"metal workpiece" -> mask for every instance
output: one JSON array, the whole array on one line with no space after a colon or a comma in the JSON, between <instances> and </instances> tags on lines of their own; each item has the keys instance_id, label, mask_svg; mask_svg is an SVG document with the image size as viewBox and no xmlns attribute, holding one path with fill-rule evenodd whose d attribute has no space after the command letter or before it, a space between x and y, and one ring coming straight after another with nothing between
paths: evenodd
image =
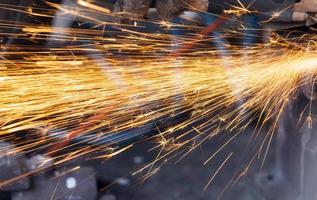
<instances>
[{"instance_id":1,"label":"metal workpiece","mask_svg":"<svg viewBox=\"0 0 317 200\"><path fill-rule=\"evenodd\" d=\"M238 9L246 9L249 11L256 13L268 12L272 11L273 12L279 12L288 8L290 8L298 1L296 0L245 0L241 1L231 0L225 0L227 1L219 0L210 0L209 11L212 12L214 8L215 9L221 10Z\"/></svg>"},{"instance_id":2,"label":"metal workpiece","mask_svg":"<svg viewBox=\"0 0 317 200\"><path fill-rule=\"evenodd\" d=\"M114 16L120 16L119 19L138 20L142 20L146 19L157 20L171 21L187 11L199 13L207 13L211 15L222 15L226 13L230 13L234 10L241 12L241 15L257 15L260 19L259 24L274 29L284 29L302 26L310 26L316 23L316 2L305 0L299 2L296 0L288 0L284 1L274 0L258 0L254 1L250 0L242 1L230 0L224 1L216 0L212 1L208 0L159 0L155 1L147 0L118 0L111 6L106 7L113 11ZM62 1L61 4L67 8L80 6L74 1ZM110 14L102 19L99 19L97 15L91 17L104 21L121 21L117 18L112 18ZM63 16L66 14L62 11L57 11L56 16ZM228 17L235 21L236 17L229 14ZM97 0L95 4L102 5ZM69 22L71 18L66 19L62 19Z\"/></svg>"},{"instance_id":3,"label":"metal workpiece","mask_svg":"<svg viewBox=\"0 0 317 200\"><path fill-rule=\"evenodd\" d=\"M200 11L205 12L203 11L208 11L209 5L209 0L189 0L189 9L196 11Z\"/></svg>"},{"instance_id":4,"label":"metal workpiece","mask_svg":"<svg viewBox=\"0 0 317 200\"><path fill-rule=\"evenodd\" d=\"M300 1L294 0L287 0L283 1L277 0L258 0L254 1L250 0L242 1L231 0L223 1L218 0L212 1L204 0L200 1L196 0L157 0L154 6L156 9L157 17L162 20L169 21L187 11L198 12L204 12L208 11L209 13L222 15L227 12L233 12L233 10L240 10L241 14L246 15L252 14L261 17L261 24L271 27L276 27L281 29L305 25L310 26L316 23L317 7L316 2L312 0L304 0ZM116 2L114 12L118 13L122 12L128 18L132 20L146 18L149 16L149 9L152 1L126 0L120 0Z\"/></svg>"},{"instance_id":5,"label":"metal workpiece","mask_svg":"<svg viewBox=\"0 0 317 200\"><path fill-rule=\"evenodd\" d=\"M311 13L315 12L316 14L317 10L317 2L313 0L302 0L300 1L299 1L295 4L294 9L295 11L302 12L306 12Z\"/></svg>"},{"instance_id":6,"label":"metal workpiece","mask_svg":"<svg viewBox=\"0 0 317 200\"><path fill-rule=\"evenodd\" d=\"M207 0L185 0L187 1L181 0L158 0L156 4L157 12L160 19L166 20L170 20L178 16L184 12L185 11L204 12L208 10L209 5L209 1Z\"/></svg>"},{"instance_id":7,"label":"metal workpiece","mask_svg":"<svg viewBox=\"0 0 317 200\"><path fill-rule=\"evenodd\" d=\"M301 20L306 22L306 26L309 26L313 24L317 23L317 2L313 0L302 0L300 1L294 5L293 19L294 21L298 21Z\"/></svg>"},{"instance_id":8,"label":"metal workpiece","mask_svg":"<svg viewBox=\"0 0 317 200\"><path fill-rule=\"evenodd\" d=\"M170 20L179 15L183 12L185 11L185 3L180 0L158 0L156 4L157 14L158 12L158 17L164 20Z\"/></svg>"},{"instance_id":9,"label":"metal workpiece","mask_svg":"<svg viewBox=\"0 0 317 200\"><path fill-rule=\"evenodd\" d=\"M151 1L147 0L118 0L115 5L114 8L114 12L121 13L125 14L128 17L133 19L144 18L147 14L151 4Z\"/></svg>"},{"instance_id":10,"label":"metal workpiece","mask_svg":"<svg viewBox=\"0 0 317 200\"><path fill-rule=\"evenodd\" d=\"M247 11L254 14L262 17L262 23L271 26L277 26L273 23L303 23L298 26L305 24L304 25L310 26L316 22L317 5L316 1L312 0L303 0L299 1L295 0L284 0L286 1L278 0L261 0L251 1L253 0L239 1L232 0L224 1L216 0L214 1L210 1L209 12L214 13L216 12L219 13L225 12L226 10L239 9ZM285 24L279 24L281 28L282 26L289 27Z\"/></svg>"},{"instance_id":11,"label":"metal workpiece","mask_svg":"<svg viewBox=\"0 0 317 200\"><path fill-rule=\"evenodd\" d=\"M185 11L192 10L201 12L202 11L207 11L209 6L209 0L156 0L155 6L157 10L158 16L161 20L169 20L179 15ZM152 3L152 0L117 0L114 7L114 12L123 14L131 19L139 19L146 18L148 15L149 9Z\"/></svg>"}]
</instances>

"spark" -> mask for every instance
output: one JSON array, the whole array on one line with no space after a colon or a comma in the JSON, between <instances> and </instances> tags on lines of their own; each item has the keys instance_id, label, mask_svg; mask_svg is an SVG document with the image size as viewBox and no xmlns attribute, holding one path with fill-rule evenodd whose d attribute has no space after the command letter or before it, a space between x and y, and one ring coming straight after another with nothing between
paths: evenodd
<instances>
[{"instance_id":1,"label":"spark","mask_svg":"<svg viewBox=\"0 0 317 200\"><path fill-rule=\"evenodd\" d=\"M231 8L223 11L225 12L223 13L228 14L233 14L237 16L241 16L245 14L249 14L253 12L248 9L252 6L252 5L254 2L255 1L251 2L248 6L246 6L239 0L237 0L237 4L238 2L239 6L232 5L230 6Z\"/></svg>"},{"instance_id":2,"label":"spark","mask_svg":"<svg viewBox=\"0 0 317 200\"><path fill-rule=\"evenodd\" d=\"M90 155L93 158L108 159L132 148L133 144L121 148L117 143L142 135L137 131L130 131L153 123L160 133L152 137L159 150L155 160L133 174L137 174L149 168L149 175L154 174L159 170L153 164L173 158L178 152L183 157L198 147L203 142L225 132L232 134L229 140L208 158L205 165L249 125L255 117L260 115L259 128L273 122L260 148L272 138L280 116L290 99L300 91L305 77L315 75L317 68L317 48L314 35L308 35L292 40L275 36L271 38L270 43L257 45L247 49L232 45L227 45L229 56L224 58L220 51L214 47L206 45L206 41L211 41L219 39L208 34L219 26L215 23L204 29L196 26L178 25L177 28L191 29L193 33L178 37L165 33L176 26L160 21L148 22L156 25L164 31L151 33L136 30L145 26L142 20L124 24L120 22L121 18L102 8L84 1L77 0L82 7L69 9L57 4L47 3L52 7L50 11L60 10L65 13L64 18L77 17L91 24L92 28L78 27L74 28L54 27L48 25L22 22L14 25L10 22L0 21L0 26L16 30L16 32L0 32L1 36L29 41L31 36L33 42L39 43L48 40L55 44L48 47L36 45L10 45L0 52L0 111L1 115L0 128L1 139L9 141L16 146L13 150L0 149L0 154L11 155L41 151L50 156L55 167L71 160ZM29 14L36 17L54 18L49 15L43 15L34 9L0 5L6 9ZM0 187L46 170L41 168L28 173L3 182ZM232 155L232 152L221 165L207 184L206 189ZM173 38L185 46L177 50L173 50L171 43ZM223 38L231 38L233 32L224 30ZM27 139L14 135L18 132L25 132ZM221 17L217 23L221 24L225 17ZM300 45L296 44L296 39L300 41ZM242 7L244 12L249 8Z\"/></svg>"},{"instance_id":3,"label":"spark","mask_svg":"<svg viewBox=\"0 0 317 200\"><path fill-rule=\"evenodd\" d=\"M216 176L223 167L231 157L233 154L232 152L223 162L213 175L210 179L206 186L205 186L204 190L206 191Z\"/></svg>"},{"instance_id":4,"label":"spark","mask_svg":"<svg viewBox=\"0 0 317 200\"><path fill-rule=\"evenodd\" d=\"M273 21L273 20L278 18L286 11L293 7L293 5L289 5L291 6L288 6L281 10L277 12L273 12L270 18L266 20L262 21L262 23L267 23Z\"/></svg>"},{"instance_id":5,"label":"spark","mask_svg":"<svg viewBox=\"0 0 317 200\"><path fill-rule=\"evenodd\" d=\"M107 8L106 8L99 6L96 5L83 0L77 0L77 3L82 6L85 7L90 8L90 9L106 13L108 14L112 12Z\"/></svg>"}]
</instances>

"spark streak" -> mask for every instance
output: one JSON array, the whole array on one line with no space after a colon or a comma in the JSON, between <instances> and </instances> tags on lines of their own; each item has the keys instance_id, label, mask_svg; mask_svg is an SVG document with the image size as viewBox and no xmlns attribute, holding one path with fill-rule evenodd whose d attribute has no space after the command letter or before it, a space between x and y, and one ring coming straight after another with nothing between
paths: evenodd
<instances>
[{"instance_id":1,"label":"spark streak","mask_svg":"<svg viewBox=\"0 0 317 200\"><path fill-rule=\"evenodd\" d=\"M83 8L68 10L56 4L48 4L65 12L65 19L71 18L66 15L75 16L91 23L93 28L75 28L51 27L45 24L21 23L14 26L17 32L0 32L1 36L6 35L15 39L40 42L48 40L56 43L48 47L33 45L14 45L4 47L0 54L0 82L0 135L10 141L16 146L14 153L28 153L41 150L54 157L54 164L58 165L73 159L99 152L107 155L94 155L95 158L110 158L128 149L133 145L113 150L110 146L124 139L127 140L131 137L129 131L152 123L158 127L160 134L152 139L161 141L158 146L162 148L158 157L147 167L152 168L154 163L166 159L176 152L188 148L190 152L201 143L196 144L197 135L204 137L202 141L224 132L242 131L255 118L259 117L258 129L271 122L276 125L285 105L296 95L303 84L304 77L315 75L317 67L317 53L316 36L307 35L300 38L301 48L296 47L296 42L280 38L272 38L271 43L258 45L247 49L232 45L227 46L230 55L225 62L216 48L205 45L206 41L218 40L208 35L199 41L201 28L194 26L182 26L191 29L194 33L176 38L186 44L196 43L187 52L179 51L175 58L170 42L174 38L163 29L162 32L148 33L136 30L142 27L145 22L140 20L138 27L128 24L118 23L121 17L110 14L107 9L102 9L83 1L78 1ZM2 6L6 9L16 9L34 16L44 16L32 9L14 8ZM173 125L168 123L173 120L187 115L190 116ZM14 135L18 132L25 132L28 141ZM10 23L1 20L0 24L10 30ZM105 25L111 26L107 31L96 28ZM225 30L224 38L232 36L232 32ZM0 187L18 180L16 179L3 182ZM272 136L275 129L273 125L267 136ZM153 21L149 23L161 27L162 23ZM8 154L7 149L0 149L0 154ZM232 155L231 153L220 167L216 174ZM55 30L61 30L64 34L57 34ZM91 12L98 17L90 17ZM31 172L21 177L35 174ZM237 135L232 133L232 138L228 143ZM127 132L123 137L120 133ZM206 162L212 160L212 155Z\"/></svg>"}]
</instances>

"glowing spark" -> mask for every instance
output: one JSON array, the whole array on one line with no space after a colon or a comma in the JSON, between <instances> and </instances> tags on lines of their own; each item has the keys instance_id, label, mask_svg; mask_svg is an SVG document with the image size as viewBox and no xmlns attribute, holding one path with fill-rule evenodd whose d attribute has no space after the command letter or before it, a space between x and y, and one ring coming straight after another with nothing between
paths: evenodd
<instances>
[{"instance_id":1,"label":"glowing spark","mask_svg":"<svg viewBox=\"0 0 317 200\"><path fill-rule=\"evenodd\" d=\"M223 167L231 157L233 154L232 152L223 162L213 175L210 179L206 186L205 186L204 190L207 190L210 185L216 176Z\"/></svg>"},{"instance_id":2,"label":"glowing spark","mask_svg":"<svg viewBox=\"0 0 317 200\"><path fill-rule=\"evenodd\" d=\"M108 14L112 12L109 9L102 7L96 5L83 0L77 0L77 3L82 6L86 7L90 9L102 12Z\"/></svg>"},{"instance_id":3,"label":"glowing spark","mask_svg":"<svg viewBox=\"0 0 317 200\"><path fill-rule=\"evenodd\" d=\"M232 45L226 45L230 57L223 58L220 51L214 47L206 45L206 41L219 39L208 35L224 21L224 16L204 30L196 26L179 25L177 28L191 29L193 33L173 38L182 44L180 49L173 49L171 43L172 36L163 32L150 33L138 31L142 26L142 21L136 21L129 24L118 23L120 18L97 6L85 1L77 0L81 7L74 9L66 8L58 4L48 3L54 9L58 9L65 13L65 19L77 17L92 24L93 28L71 28L53 27L43 24L0 22L0 26L16 30L0 33L14 39L30 41L30 35L34 43L47 41L61 42L49 48L36 45L7 45L5 51L0 51L0 111L1 115L0 128L1 140L8 141L17 147L11 150L0 149L0 155L10 155L40 151L52 156L51 161L58 165L80 157L90 155L94 158L108 159L129 149L132 145L115 149L113 145L136 137L141 131L130 131L154 123L158 128L159 134L153 137L160 151L155 160L137 172L147 169L153 169L155 163L167 160L178 153L183 156L197 148L204 140L211 139L220 133L237 131L206 162L222 150L246 127L240 124L248 124L259 114L259 128L273 120L271 128L267 133L263 145L270 141L284 107L289 103L289 99L300 90L303 77L315 75L317 68L317 55L316 36L308 35L298 38L300 45L281 37L271 37L271 44L259 44L247 49ZM36 170L3 182L0 187L42 171ZM209 186L211 182L231 156L231 153L210 180L205 189ZM27 132L27 140L14 134L19 131ZM90 15L92 13L110 18L109 22ZM232 36L232 32L224 30L221 39ZM7 7L5 9L25 12L25 8ZM152 22L159 27L170 25L163 22ZM109 30L96 28L106 26L111 26ZM183 120L175 120L176 125L169 122L179 118ZM27 9L35 16L32 9ZM244 12L249 8L242 7ZM151 173L157 173L158 168Z\"/></svg>"}]
</instances>

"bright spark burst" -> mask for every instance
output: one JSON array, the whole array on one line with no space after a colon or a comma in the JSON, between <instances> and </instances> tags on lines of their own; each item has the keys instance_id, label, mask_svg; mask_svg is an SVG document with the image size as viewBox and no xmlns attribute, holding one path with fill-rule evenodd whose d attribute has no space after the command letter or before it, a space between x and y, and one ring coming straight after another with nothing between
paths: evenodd
<instances>
[{"instance_id":1,"label":"bright spark burst","mask_svg":"<svg viewBox=\"0 0 317 200\"><path fill-rule=\"evenodd\" d=\"M152 33L139 32L136 28L142 28L143 21L131 24L118 23L120 18L109 13L109 10L79 0L81 7L69 9L50 3L52 7L64 11L66 20L71 15L90 22L94 27L89 29L52 27L44 24L0 22L1 26L16 32L4 32L0 33L14 39L31 41L33 45L22 45L2 46L0 66L0 133L3 141L11 141L17 146L11 151L0 149L1 154L11 155L41 150L53 157L54 163L58 165L70 160L99 152L98 158L110 158L131 147L112 147L112 142L96 144L111 135L155 123L160 132L154 139L158 141L158 148L162 149L154 161L143 168L152 168L154 163L171 157L177 152L187 153L195 149L205 140L225 131L236 131L240 133L257 117L259 131L265 124L272 123L265 140L270 140L277 125L279 117L285 107L303 84L303 77L315 75L317 67L317 53L314 35L307 35L300 38L301 44L282 38L273 35L269 44L262 44L246 49L238 46L228 45L230 56L225 60L216 49L205 44L218 38L208 37L202 38L198 41L196 36L188 35L176 38L167 33L168 30ZM2 9L12 10L38 17L53 18L53 15L43 15L46 10L2 5ZM172 38L179 41L180 45L195 44L191 50L182 52L175 57L170 42ZM167 119L176 118L186 114L190 117L171 125L164 125ZM48 39L56 45L46 48L34 44ZM14 135L22 131L27 132L27 141ZM182 28L189 28L199 34L200 27L183 25ZM164 28L164 23L154 21L150 23ZM231 32L225 30L224 37L230 37ZM10 183L15 179L1 184L0 187ZM111 26L111 30L97 29ZM205 138L197 142L197 136ZM169 25L168 29L174 29L173 25ZM83 138L79 143L75 140L79 138ZM231 153L223 164L233 155Z\"/></svg>"}]
</instances>

